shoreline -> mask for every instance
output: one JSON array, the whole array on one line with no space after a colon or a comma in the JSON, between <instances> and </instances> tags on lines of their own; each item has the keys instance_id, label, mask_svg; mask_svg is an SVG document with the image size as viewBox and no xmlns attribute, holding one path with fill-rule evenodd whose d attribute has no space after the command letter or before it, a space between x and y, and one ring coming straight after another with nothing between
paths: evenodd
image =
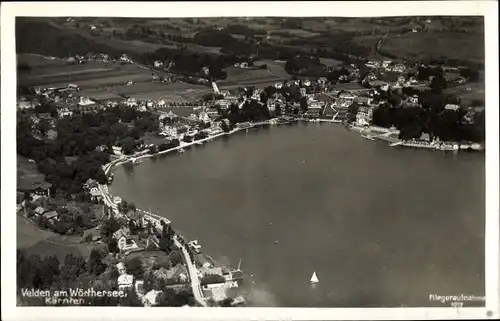
<instances>
[{"instance_id":1,"label":"shoreline","mask_svg":"<svg viewBox=\"0 0 500 321\"><path fill-rule=\"evenodd\" d=\"M116 168L114 167L133 161L162 155L174 152L193 145L199 145L217 138L225 136L230 136L241 131L268 125L276 126L281 125L287 125L300 122L305 122L309 123L310 121L306 119L295 119L281 123L271 119L256 123L243 127L235 128L228 132L219 133L205 138L187 143L182 141L178 146L152 154L149 153L137 156L131 155L123 155L119 158L108 163L103 166L106 176ZM391 136L399 132L388 128L379 128L375 126L371 128L365 128L353 125L346 127L358 132L362 137L366 135L365 139L374 140L382 140L388 143L388 147L395 144L401 145L405 142ZM199 261L198 256L202 256L215 267L221 267L229 269L226 265L220 264L209 255L202 251L194 256L194 261L184 253L185 247L180 250L182 250L188 265L193 269L193 274L199 271L196 266ZM110 183L103 185L99 185L105 203L113 208L117 213L117 206L113 201L113 197L108 188ZM203 305L206 302L200 289L199 284L195 284L196 296L200 298L199 303ZM157 220L161 218L170 222L167 217L146 212L143 214L149 218L149 214L153 214L152 218ZM177 230L175 234L184 239L188 240L181 234ZM328 123L335 123L327 120ZM319 121L314 121L311 123L316 123Z\"/></svg>"}]
</instances>

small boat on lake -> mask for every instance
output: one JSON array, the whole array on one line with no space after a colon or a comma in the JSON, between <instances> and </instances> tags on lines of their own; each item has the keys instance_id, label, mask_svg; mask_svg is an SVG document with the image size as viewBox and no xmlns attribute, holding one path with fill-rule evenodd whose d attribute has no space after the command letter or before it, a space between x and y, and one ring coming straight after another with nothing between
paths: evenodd
<instances>
[{"instance_id":1,"label":"small boat on lake","mask_svg":"<svg viewBox=\"0 0 500 321\"><path fill-rule=\"evenodd\" d=\"M310 281L311 284L315 284L319 282L319 280L316 274L316 272L314 272L310 280Z\"/></svg>"},{"instance_id":2,"label":"small boat on lake","mask_svg":"<svg viewBox=\"0 0 500 321\"><path fill-rule=\"evenodd\" d=\"M184 153L186 151L182 148L181 148L177 151L180 153Z\"/></svg>"}]
</instances>

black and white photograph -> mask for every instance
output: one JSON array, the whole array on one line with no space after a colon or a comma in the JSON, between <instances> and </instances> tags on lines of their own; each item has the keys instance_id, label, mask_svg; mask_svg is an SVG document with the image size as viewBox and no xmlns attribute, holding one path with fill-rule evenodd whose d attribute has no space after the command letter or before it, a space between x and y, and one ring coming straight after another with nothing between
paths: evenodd
<instances>
[{"instance_id":1,"label":"black and white photograph","mask_svg":"<svg viewBox=\"0 0 500 321\"><path fill-rule=\"evenodd\" d=\"M217 8L200 15L195 3L166 3L176 14L153 2L133 3L138 10L124 15L95 3L91 14L72 3L51 14L51 9L10 16L13 37L8 38L2 14L2 250L7 247L12 254L3 263L13 284L8 294L16 307L210 307L229 308L240 319L248 308L447 308L450 316L475 307L483 318L498 317L498 292L486 309L487 293L498 290L498 253L488 259L488 252L498 252L498 34L493 39L497 57L487 54L487 19L497 20L498 5L490 1L470 1L473 11L457 14L443 0L433 13L404 12L404 2L373 1L381 7L371 13L354 2L318 2L314 14L301 16L300 6L277 1L266 11L266 3L213 3ZM360 15L340 14L345 5L360 10ZM483 12L496 7L493 18ZM6 79L6 67L14 73Z\"/></svg>"}]
</instances>

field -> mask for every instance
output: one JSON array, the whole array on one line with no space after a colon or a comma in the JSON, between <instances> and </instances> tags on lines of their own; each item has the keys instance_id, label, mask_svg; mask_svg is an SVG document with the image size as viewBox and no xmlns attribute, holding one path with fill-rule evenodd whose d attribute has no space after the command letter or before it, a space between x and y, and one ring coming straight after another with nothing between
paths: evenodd
<instances>
[{"instance_id":1,"label":"field","mask_svg":"<svg viewBox=\"0 0 500 321\"><path fill-rule=\"evenodd\" d=\"M433 57L437 58L444 57L448 59L452 59L467 60L475 62L480 62L484 61L484 37L477 34L451 33L412 33L399 37L390 36L384 42L381 48L384 52L389 52L403 59L410 60L418 60Z\"/></svg>"},{"instance_id":2,"label":"field","mask_svg":"<svg viewBox=\"0 0 500 321\"><path fill-rule=\"evenodd\" d=\"M39 172L36 163L30 162L27 158L17 155L17 182L18 186L29 186L36 182L40 182L40 183L45 181L45 175Z\"/></svg>"},{"instance_id":3,"label":"field","mask_svg":"<svg viewBox=\"0 0 500 321\"><path fill-rule=\"evenodd\" d=\"M51 87L65 86L70 83L76 84L83 89L100 87L105 85L109 85L125 83L130 80L136 81L144 81L153 80L150 71L131 64L123 65L116 63L109 63L91 62L83 65L75 65L69 64L47 67L35 67L29 75L19 75L19 84L22 85Z\"/></svg>"},{"instance_id":4,"label":"field","mask_svg":"<svg viewBox=\"0 0 500 321\"><path fill-rule=\"evenodd\" d=\"M341 61L329 58L320 58L320 63L323 64L328 67L335 67L345 64Z\"/></svg>"},{"instance_id":5,"label":"field","mask_svg":"<svg viewBox=\"0 0 500 321\"><path fill-rule=\"evenodd\" d=\"M20 74L18 78L19 85L41 86L48 87L64 87L70 83L78 85L81 89L80 94L98 100L112 99L117 100L123 99L121 95L132 97L138 100L158 100L162 99L173 102L186 102L200 99L203 95L211 91L209 87L182 82L169 83L153 82L151 70L131 64L92 62L81 65L58 61L58 63L46 64L52 60L45 60L37 55L18 55L33 67L30 74ZM126 86L127 81L135 81L133 85Z\"/></svg>"},{"instance_id":6,"label":"field","mask_svg":"<svg viewBox=\"0 0 500 321\"><path fill-rule=\"evenodd\" d=\"M84 243L79 243L80 237L64 237L49 231L40 229L22 215L17 215L17 249L24 249L31 254L37 254L42 256L55 255L62 261L67 254L69 254L88 256L95 245Z\"/></svg>"},{"instance_id":7,"label":"field","mask_svg":"<svg viewBox=\"0 0 500 321\"><path fill-rule=\"evenodd\" d=\"M163 99L168 102L185 102L195 100L198 96L199 95L193 96L192 92L200 91L209 93L210 89L201 85L194 85L182 82L169 83L169 84L157 82L153 83L139 83L128 86L118 86L108 89L118 95L125 95L140 100L159 100Z\"/></svg>"},{"instance_id":8,"label":"field","mask_svg":"<svg viewBox=\"0 0 500 321\"><path fill-rule=\"evenodd\" d=\"M109 90L103 89L90 89L88 90L84 90L79 92L80 95L87 97L94 100L124 100L124 98Z\"/></svg>"},{"instance_id":9,"label":"field","mask_svg":"<svg viewBox=\"0 0 500 321\"><path fill-rule=\"evenodd\" d=\"M268 69L271 74L279 78L285 79L289 79L292 77L284 70L285 62L267 59L264 60L259 60L254 62L255 65L259 65L266 64Z\"/></svg>"},{"instance_id":10,"label":"field","mask_svg":"<svg viewBox=\"0 0 500 321\"><path fill-rule=\"evenodd\" d=\"M461 104L463 106L470 106L474 100L478 100L485 101L485 85L484 80L476 83L470 83L463 85L458 86L443 90L445 94L447 94L459 97L462 99ZM468 87L471 90L467 90Z\"/></svg>"},{"instance_id":11,"label":"field","mask_svg":"<svg viewBox=\"0 0 500 321\"><path fill-rule=\"evenodd\" d=\"M274 66L269 67L269 64L268 67L270 70L274 70L279 74L275 74L270 71L266 70L253 70L245 69L241 68L231 67L226 68L227 78L223 80L218 81L217 83L219 87L224 88L249 85L260 86L258 87L273 85L277 82L289 78L289 76L285 78L285 74L280 67Z\"/></svg>"},{"instance_id":12,"label":"field","mask_svg":"<svg viewBox=\"0 0 500 321\"><path fill-rule=\"evenodd\" d=\"M18 64L27 64L33 67L57 66L66 64L66 62L62 60L58 59L54 60L50 60L40 55L34 54L18 54L17 56L17 60Z\"/></svg>"}]
</instances>

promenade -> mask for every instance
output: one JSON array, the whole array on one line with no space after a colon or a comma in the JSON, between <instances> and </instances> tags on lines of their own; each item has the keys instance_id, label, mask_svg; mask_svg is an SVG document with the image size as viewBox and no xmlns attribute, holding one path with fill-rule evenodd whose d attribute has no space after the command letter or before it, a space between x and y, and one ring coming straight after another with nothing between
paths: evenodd
<instances>
[{"instance_id":1,"label":"promenade","mask_svg":"<svg viewBox=\"0 0 500 321\"><path fill-rule=\"evenodd\" d=\"M185 261L187 265L188 271L190 277L190 281L193 294L197 302L204 307L206 307L207 303L202 292L201 287L200 280L198 276L198 271L195 265L192 261L190 256L185 246L180 243L176 234L173 239L174 239L174 244L182 251Z\"/></svg>"}]
</instances>

